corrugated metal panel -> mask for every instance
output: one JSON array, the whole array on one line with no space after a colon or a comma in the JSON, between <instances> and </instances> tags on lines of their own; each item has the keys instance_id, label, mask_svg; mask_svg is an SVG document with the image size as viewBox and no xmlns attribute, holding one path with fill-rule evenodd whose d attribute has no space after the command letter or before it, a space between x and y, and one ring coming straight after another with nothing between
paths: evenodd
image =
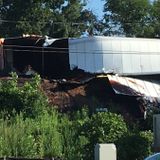
<instances>
[{"instance_id":1,"label":"corrugated metal panel","mask_svg":"<svg viewBox=\"0 0 160 160\"><path fill-rule=\"evenodd\" d=\"M151 101L156 99L159 103L160 95L160 82L154 81L150 81L138 79L135 78L123 77L112 75L108 75L108 78L111 85L113 89L116 94L128 95L129 96L146 97L150 98Z\"/></svg>"},{"instance_id":2,"label":"corrugated metal panel","mask_svg":"<svg viewBox=\"0 0 160 160\"><path fill-rule=\"evenodd\" d=\"M87 37L89 38L73 39L69 39L69 48L70 64L71 66L75 65L75 66L88 72L95 73L103 72L107 73L112 71L121 75L138 75L155 74L160 73L160 62L158 61L160 58L160 50L159 43L160 45L160 40L156 39L135 38L113 37Z\"/></svg>"},{"instance_id":3,"label":"corrugated metal panel","mask_svg":"<svg viewBox=\"0 0 160 160\"><path fill-rule=\"evenodd\" d=\"M103 64L103 54L102 54L98 52L102 50L101 41L96 41L92 38L82 38L80 39L69 39L69 57L70 67L73 68L73 66L84 70L87 72L95 73L100 72L102 72Z\"/></svg>"}]
</instances>

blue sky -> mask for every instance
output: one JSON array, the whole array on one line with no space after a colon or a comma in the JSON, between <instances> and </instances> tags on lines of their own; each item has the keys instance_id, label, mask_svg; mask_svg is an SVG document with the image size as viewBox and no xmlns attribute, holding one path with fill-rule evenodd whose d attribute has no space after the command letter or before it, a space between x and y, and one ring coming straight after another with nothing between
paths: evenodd
<instances>
[{"instance_id":1,"label":"blue sky","mask_svg":"<svg viewBox=\"0 0 160 160\"><path fill-rule=\"evenodd\" d=\"M104 1L100 0L86 0L88 1L88 5L86 7L87 9L92 10L95 15L97 15L99 19L101 19L103 15L103 9Z\"/></svg>"}]
</instances>

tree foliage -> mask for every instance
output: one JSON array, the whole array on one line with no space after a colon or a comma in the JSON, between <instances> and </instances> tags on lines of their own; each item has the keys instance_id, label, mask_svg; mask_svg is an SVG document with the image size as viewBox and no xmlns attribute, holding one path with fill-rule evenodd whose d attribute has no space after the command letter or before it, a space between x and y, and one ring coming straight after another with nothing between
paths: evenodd
<instances>
[{"instance_id":1,"label":"tree foliage","mask_svg":"<svg viewBox=\"0 0 160 160\"><path fill-rule=\"evenodd\" d=\"M25 82L24 85L20 86L18 84L18 76L14 73L12 73L12 77L10 80L6 81L0 81L0 112L2 112L6 115L13 115L15 111L15 114L22 112L27 117L35 117L41 113L42 113L43 109L47 107L48 104L45 95L40 91L39 87L40 81L40 76L36 75L30 82Z\"/></svg>"},{"instance_id":2,"label":"tree foliage","mask_svg":"<svg viewBox=\"0 0 160 160\"><path fill-rule=\"evenodd\" d=\"M155 27L153 24L153 20L157 17L154 15L157 15L156 10L158 3L159 0L154 3L154 5L148 0L120 0L114 1L110 0L106 0L105 6L104 7L105 13L105 17L106 23L111 23L110 27L113 28L114 28L113 32L119 31L119 34L124 34L127 36L146 37L154 37L155 35Z\"/></svg>"},{"instance_id":3,"label":"tree foliage","mask_svg":"<svg viewBox=\"0 0 160 160\"><path fill-rule=\"evenodd\" d=\"M53 37L75 37L80 36L86 29L90 35L125 35L131 37L133 36L138 37L160 37L160 32L159 30L160 26L160 10L160 0L115 0L117 1L109 0L105 0L104 9L104 19L98 19L96 15L90 10L84 8L88 1L80 0L47 0L49 1L41 0L24 0L26 1L18 0L0 0L0 35L5 37L12 36L18 36L24 34L30 34L47 35Z\"/></svg>"},{"instance_id":4,"label":"tree foliage","mask_svg":"<svg viewBox=\"0 0 160 160\"><path fill-rule=\"evenodd\" d=\"M86 144L85 151L86 152L88 153L85 158L86 159L93 159L94 157L94 146L98 143L116 143L126 132L127 134L127 127L123 119L120 115L115 115L117 114L111 113L100 112L91 116L91 117L83 126L83 132L84 136L88 138L88 144Z\"/></svg>"},{"instance_id":5,"label":"tree foliage","mask_svg":"<svg viewBox=\"0 0 160 160\"><path fill-rule=\"evenodd\" d=\"M119 159L126 160L130 159L131 160L141 160L145 158L149 155L152 154L152 151L153 135L151 131L140 131L142 132L131 133L127 133L125 136L118 140L117 146L118 150L118 155Z\"/></svg>"},{"instance_id":6,"label":"tree foliage","mask_svg":"<svg viewBox=\"0 0 160 160\"><path fill-rule=\"evenodd\" d=\"M154 36L159 37L160 37L160 29L159 31L160 25L160 0L155 0L157 1L154 1L152 9L152 19L153 23L152 23L154 30Z\"/></svg>"},{"instance_id":7,"label":"tree foliage","mask_svg":"<svg viewBox=\"0 0 160 160\"><path fill-rule=\"evenodd\" d=\"M82 22L84 22L82 18L81 17L81 13L83 12L83 8L84 4L81 0L51 0L47 1L43 0L24 0L26 1L19 0L13 1L15 0L12 0L8 1L2 1L1 5L0 6L0 13L1 17L4 21L1 22L0 27L0 32L1 36L15 36L25 34L35 34L46 35L46 34L53 37L71 37L75 36L80 35L82 30L84 29L86 25Z\"/></svg>"},{"instance_id":8,"label":"tree foliage","mask_svg":"<svg viewBox=\"0 0 160 160\"><path fill-rule=\"evenodd\" d=\"M86 9L82 11L81 14L81 21L83 21L87 26L87 30L90 35L103 35L105 27L104 24L102 20L97 18L97 16L93 13L94 12Z\"/></svg>"}]
</instances>

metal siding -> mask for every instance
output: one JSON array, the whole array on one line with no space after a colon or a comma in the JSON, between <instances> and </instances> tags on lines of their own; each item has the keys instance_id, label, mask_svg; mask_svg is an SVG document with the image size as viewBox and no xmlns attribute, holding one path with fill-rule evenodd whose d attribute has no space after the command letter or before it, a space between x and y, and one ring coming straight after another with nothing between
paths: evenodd
<instances>
[{"instance_id":1,"label":"metal siding","mask_svg":"<svg viewBox=\"0 0 160 160\"><path fill-rule=\"evenodd\" d=\"M140 62L139 48L138 46L139 42L135 41L125 41L121 40L126 44L124 45L128 46L127 50L123 53L123 73L121 74L126 73L124 74L140 73L141 71L141 65L140 67L141 60Z\"/></svg>"},{"instance_id":2,"label":"metal siding","mask_svg":"<svg viewBox=\"0 0 160 160\"><path fill-rule=\"evenodd\" d=\"M92 54L86 54L86 66L85 71L93 73L94 71L94 55Z\"/></svg>"},{"instance_id":3,"label":"metal siding","mask_svg":"<svg viewBox=\"0 0 160 160\"><path fill-rule=\"evenodd\" d=\"M86 71L94 73L101 71L106 71L106 72L110 71L114 71L116 73L124 75L138 75L151 74L160 73L160 48L159 46L160 40L154 39L131 38L127 38L105 37L90 37L92 38L87 38L76 40L72 40L69 42L69 46L70 50L75 44L77 46L76 50L78 57L77 55L78 62L74 59L76 59L74 55L70 53L70 65L76 65L80 68L85 70Z\"/></svg>"},{"instance_id":4,"label":"metal siding","mask_svg":"<svg viewBox=\"0 0 160 160\"><path fill-rule=\"evenodd\" d=\"M112 40L110 39L108 39L104 41L102 39L102 46L103 60L103 67L102 67L105 73L106 72L112 72L113 70L113 53L112 44Z\"/></svg>"},{"instance_id":5,"label":"metal siding","mask_svg":"<svg viewBox=\"0 0 160 160\"><path fill-rule=\"evenodd\" d=\"M127 54L123 54L123 73L132 73L134 68L131 66L134 66L134 58L133 60L132 55ZM132 63L133 63L133 64L132 65Z\"/></svg>"},{"instance_id":6,"label":"metal siding","mask_svg":"<svg viewBox=\"0 0 160 160\"><path fill-rule=\"evenodd\" d=\"M112 39L103 39L101 40L102 46L102 51L105 53L111 53L112 49Z\"/></svg>"},{"instance_id":7,"label":"metal siding","mask_svg":"<svg viewBox=\"0 0 160 160\"><path fill-rule=\"evenodd\" d=\"M77 43L77 48L78 52L76 53L77 55L78 65L77 63L78 68L85 69L83 70L87 69L85 67L85 46L83 45L85 45L83 41L82 43L78 44Z\"/></svg>"},{"instance_id":8,"label":"metal siding","mask_svg":"<svg viewBox=\"0 0 160 160\"><path fill-rule=\"evenodd\" d=\"M131 73L134 74L135 72L135 74L140 73L141 73L141 59L140 55L136 54L133 54L132 57L132 65L133 71L129 73Z\"/></svg>"},{"instance_id":9,"label":"metal siding","mask_svg":"<svg viewBox=\"0 0 160 160\"><path fill-rule=\"evenodd\" d=\"M94 73L98 72L102 72L103 64L103 56L102 41L101 40L99 41L94 40L92 45L91 46L93 51L94 61L94 66L93 70L95 71L93 71Z\"/></svg>"},{"instance_id":10,"label":"metal siding","mask_svg":"<svg viewBox=\"0 0 160 160\"><path fill-rule=\"evenodd\" d=\"M156 53L160 51L158 51L159 46L158 48L160 42L160 40L158 44L157 41L151 41L146 44L150 47L148 48L150 48L148 52L150 52L152 54L158 54Z\"/></svg>"},{"instance_id":11,"label":"metal siding","mask_svg":"<svg viewBox=\"0 0 160 160\"><path fill-rule=\"evenodd\" d=\"M140 57L140 61L141 59L140 63L141 71L143 73L149 72L147 71L152 70L151 67L150 55L148 51L149 49L148 48L148 44L147 46L148 42L143 42L142 40L139 44L140 55L139 53Z\"/></svg>"},{"instance_id":12,"label":"metal siding","mask_svg":"<svg viewBox=\"0 0 160 160\"><path fill-rule=\"evenodd\" d=\"M149 70L152 71L152 68L150 63L151 63L150 55L142 55L140 56L141 62L140 66L141 68L141 72L144 73L148 72Z\"/></svg>"},{"instance_id":13,"label":"metal siding","mask_svg":"<svg viewBox=\"0 0 160 160\"><path fill-rule=\"evenodd\" d=\"M155 63L151 63L151 68L152 70L150 71L155 72L160 72L160 57L158 56L157 58L157 55L150 55L150 61Z\"/></svg>"},{"instance_id":14,"label":"metal siding","mask_svg":"<svg viewBox=\"0 0 160 160\"><path fill-rule=\"evenodd\" d=\"M159 40L158 42L156 41L155 43L151 42L152 43L148 43L148 51L150 54L151 69L151 72L156 73L160 73L160 51Z\"/></svg>"},{"instance_id":15,"label":"metal siding","mask_svg":"<svg viewBox=\"0 0 160 160\"><path fill-rule=\"evenodd\" d=\"M114 54L119 54L120 51L121 53L121 40L119 38L118 40L116 39L114 40L112 40L112 49Z\"/></svg>"},{"instance_id":16,"label":"metal siding","mask_svg":"<svg viewBox=\"0 0 160 160\"><path fill-rule=\"evenodd\" d=\"M94 41L86 41L85 44L86 48L85 46L85 50L86 54L85 52L86 58L86 65L85 70L92 73L96 72L95 69L95 62L96 64L95 55L95 50L97 49L95 45L97 44L94 44Z\"/></svg>"},{"instance_id":17,"label":"metal siding","mask_svg":"<svg viewBox=\"0 0 160 160\"><path fill-rule=\"evenodd\" d=\"M111 71L112 72L114 70L113 65L113 54L104 54L103 57L103 67L106 72L110 72Z\"/></svg>"},{"instance_id":18,"label":"metal siding","mask_svg":"<svg viewBox=\"0 0 160 160\"><path fill-rule=\"evenodd\" d=\"M94 59L95 57L95 72L101 73L103 70L103 54L96 53Z\"/></svg>"},{"instance_id":19,"label":"metal siding","mask_svg":"<svg viewBox=\"0 0 160 160\"><path fill-rule=\"evenodd\" d=\"M122 61L122 48L121 41L119 40L115 41L112 41L112 46L114 49L113 57L113 61L114 73L122 73L123 72L122 67L123 67L122 64L123 66Z\"/></svg>"},{"instance_id":20,"label":"metal siding","mask_svg":"<svg viewBox=\"0 0 160 160\"><path fill-rule=\"evenodd\" d=\"M108 78L112 86L112 87L116 94L119 94L133 96L139 96L150 97L152 101L153 99L151 98L156 98L158 100L160 97L160 82L158 81L153 81L143 80L135 78L124 77L108 75Z\"/></svg>"},{"instance_id":21,"label":"metal siding","mask_svg":"<svg viewBox=\"0 0 160 160\"><path fill-rule=\"evenodd\" d=\"M114 73L122 73L122 54L115 54L117 55L113 55L113 66L115 67L111 67L114 69Z\"/></svg>"},{"instance_id":22,"label":"metal siding","mask_svg":"<svg viewBox=\"0 0 160 160\"><path fill-rule=\"evenodd\" d=\"M77 46L75 45L70 44L69 47L69 60L70 66L72 69L77 66L77 53L76 55L77 50Z\"/></svg>"},{"instance_id":23,"label":"metal siding","mask_svg":"<svg viewBox=\"0 0 160 160\"><path fill-rule=\"evenodd\" d=\"M93 72L93 67L94 67L93 63L94 61L92 47L91 48L92 44L89 39L88 41L83 42L85 43L85 50L86 54L85 52L86 62L85 71Z\"/></svg>"}]
</instances>

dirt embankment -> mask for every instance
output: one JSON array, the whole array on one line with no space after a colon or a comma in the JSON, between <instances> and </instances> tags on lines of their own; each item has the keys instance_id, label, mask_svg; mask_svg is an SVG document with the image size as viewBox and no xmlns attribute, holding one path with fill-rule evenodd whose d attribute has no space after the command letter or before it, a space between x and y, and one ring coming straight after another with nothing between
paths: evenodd
<instances>
[{"instance_id":1,"label":"dirt embankment","mask_svg":"<svg viewBox=\"0 0 160 160\"><path fill-rule=\"evenodd\" d=\"M42 89L48 98L49 102L52 106L56 107L62 112L80 109L84 106L89 106L90 110L94 110L97 108L106 108L111 111L122 114L124 116L128 119L130 117L136 117L140 115L135 99L134 99L127 97L119 96L115 94L109 82L107 77L99 78L97 78L93 75L87 75L83 76L79 75L80 76L73 77L67 80L66 79L56 80L51 79L53 80L42 79L42 81L41 85ZM19 84L23 84L25 81L29 81L31 79L29 78L19 78ZM9 77L1 77L0 79L4 79L5 80L9 79Z\"/></svg>"}]
</instances>

